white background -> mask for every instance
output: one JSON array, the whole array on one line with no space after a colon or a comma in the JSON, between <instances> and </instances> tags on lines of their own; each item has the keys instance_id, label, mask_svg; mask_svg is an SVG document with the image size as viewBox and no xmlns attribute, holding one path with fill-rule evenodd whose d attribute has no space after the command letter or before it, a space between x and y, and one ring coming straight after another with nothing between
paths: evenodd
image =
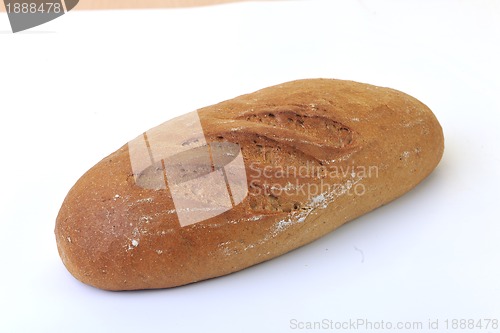
<instances>
[{"instance_id":1,"label":"white background","mask_svg":"<svg viewBox=\"0 0 500 333\"><path fill-rule=\"evenodd\" d=\"M293 319L303 322L327 319L340 322L361 319L377 322L422 321L425 329L429 319L438 319L443 332L446 319L500 319L500 221L499 217L500 111L500 1L306 1L242 3L201 8L130 11L72 12L56 20L22 33L12 35L6 13L0 13L0 259L0 332L288 332L313 330L294 329ZM444 128L446 143L444 158L434 173L413 191L392 203L366 215L311 244L286 255L235 274L174 289L132 292L106 292L89 287L72 278L59 259L53 231L56 216L67 191L86 170L136 135L176 115L284 81L315 77L348 79L395 88L417 97L433 110ZM464 332L496 332L478 328Z\"/></svg>"}]
</instances>

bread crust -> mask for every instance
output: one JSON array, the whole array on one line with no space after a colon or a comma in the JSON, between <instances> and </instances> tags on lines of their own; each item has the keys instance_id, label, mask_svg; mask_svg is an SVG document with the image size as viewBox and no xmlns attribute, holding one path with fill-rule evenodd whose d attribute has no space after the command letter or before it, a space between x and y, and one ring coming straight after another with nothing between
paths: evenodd
<instances>
[{"instance_id":1,"label":"bread crust","mask_svg":"<svg viewBox=\"0 0 500 333\"><path fill-rule=\"evenodd\" d=\"M180 225L170 188L150 189L139 186L131 164L130 145L125 145L98 163L80 178L67 195L56 220L55 235L60 256L67 269L81 282L106 290L129 290L173 287L228 274L273 258L315 240L351 220L393 200L413 188L437 167L443 153L444 141L441 126L429 108L414 98L396 90L349 81L326 79L310 79L288 82L200 109L197 113L207 142L216 143L230 142L239 145L245 166L248 194L241 202L222 214L185 226ZM217 197L216 192L200 193L204 200Z\"/></svg>"}]
</instances>

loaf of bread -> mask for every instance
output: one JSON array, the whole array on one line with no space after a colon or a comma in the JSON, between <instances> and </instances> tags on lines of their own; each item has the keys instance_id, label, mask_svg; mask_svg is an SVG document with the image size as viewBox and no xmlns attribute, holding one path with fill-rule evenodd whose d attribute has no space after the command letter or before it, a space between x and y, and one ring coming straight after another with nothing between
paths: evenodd
<instances>
[{"instance_id":1,"label":"loaf of bread","mask_svg":"<svg viewBox=\"0 0 500 333\"><path fill-rule=\"evenodd\" d=\"M431 173L441 159L444 144L441 126L429 108L414 98L398 91L355 82L329 79L311 79L290 82L267 88L204 108L166 122L140 135L98 163L80 178L67 195L57 217L55 232L59 253L67 269L81 282L107 290L129 290L173 287L228 274L276 257L312 241L353 219L393 200L411 189Z\"/></svg>"}]
</instances>

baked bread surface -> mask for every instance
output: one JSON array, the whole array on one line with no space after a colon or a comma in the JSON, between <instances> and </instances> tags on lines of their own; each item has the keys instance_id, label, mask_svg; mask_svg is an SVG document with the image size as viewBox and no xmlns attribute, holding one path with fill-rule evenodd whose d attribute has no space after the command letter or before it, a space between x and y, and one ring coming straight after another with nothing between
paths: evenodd
<instances>
[{"instance_id":1,"label":"baked bread surface","mask_svg":"<svg viewBox=\"0 0 500 333\"><path fill-rule=\"evenodd\" d=\"M178 163L186 162L190 180L196 172L211 174L218 168L201 171L201 155L195 148L158 163L154 168L141 175L134 169L133 161L139 159L131 142L125 145L98 163L80 178L67 195L56 220L55 234L60 257L67 268L79 281L106 290L130 290L174 287L231 273L273 258L315 240L345 223L395 199L410 190L432 172L441 158L444 146L442 129L430 109L414 98L396 90L356 82L328 79L311 79L288 82L200 109L195 112L203 129L203 135L213 152L217 144L235 144L230 147L243 158L245 182L245 195L235 200L235 190L232 195L232 208L205 220L182 225L178 201L174 204L171 188L174 182L157 182L148 172L162 172L173 159L173 171ZM196 207L219 206L225 186L200 180L200 187L192 186L185 190L193 193L181 204ZM182 146L197 142L197 138L171 120L145 133L159 133L155 145L172 144L162 140L162 132L183 137Z\"/></svg>"}]
</instances>

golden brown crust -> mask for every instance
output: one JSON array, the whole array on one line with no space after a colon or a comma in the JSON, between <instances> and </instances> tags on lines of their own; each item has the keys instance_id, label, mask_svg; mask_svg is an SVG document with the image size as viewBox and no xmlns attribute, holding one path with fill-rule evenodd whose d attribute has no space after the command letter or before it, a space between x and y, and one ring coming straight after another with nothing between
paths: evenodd
<instances>
[{"instance_id":1,"label":"golden brown crust","mask_svg":"<svg viewBox=\"0 0 500 333\"><path fill-rule=\"evenodd\" d=\"M127 145L105 158L85 174L68 193L57 218L55 233L61 258L70 272L82 282L107 290L127 290L172 287L227 274L275 257L314 240L345 223L398 197L414 187L436 167L443 153L443 136L441 128L433 113L421 102L399 91L354 82L325 79L314 79L289 82L201 109L198 113L207 142L230 142L239 144L245 164L250 194L241 203L225 213L195 224L180 226L169 189L146 189L136 185ZM215 194L206 192L205 197Z\"/></svg>"}]
</instances>

